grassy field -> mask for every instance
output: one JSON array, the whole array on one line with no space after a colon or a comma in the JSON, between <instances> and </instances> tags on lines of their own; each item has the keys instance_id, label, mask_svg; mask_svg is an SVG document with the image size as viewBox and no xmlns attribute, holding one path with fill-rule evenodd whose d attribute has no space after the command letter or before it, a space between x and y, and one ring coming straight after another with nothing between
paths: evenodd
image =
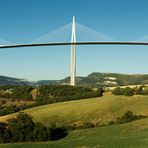
<instances>
[{"instance_id":1,"label":"grassy field","mask_svg":"<svg viewBox=\"0 0 148 148\"><path fill-rule=\"evenodd\" d=\"M123 115L127 110L131 110L134 114L139 115L144 115L148 116L148 96L137 96L127 97L123 96L105 95L105 96L97 98L88 99L82 100L72 101L60 103L51 104L33 108L32 109L28 109L23 112L25 112L31 115L35 121L41 121L44 125L49 125L50 122L55 120L56 121L60 124L67 125L71 125L72 123L79 124L80 124L87 121L92 122L95 124L99 123L101 124L105 124L112 120L115 120L117 116L118 117ZM3 122L10 118L11 118L17 115L13 114L9 115L0 117L0 122Z\"/></svg>"},{"instance_id":2,"label":"grassy field","mask_svg":"<svg viewBox=\"0 0 148 148\"><path fill-rule=\"evenodd\" d=\"M109 121L114 120L118 117L123 115L127 110L131 110L134 114L139 115L144 115L148 116L148 96L131 96L133 97L118 96L110 95L110 94L102 97L82 100L72 101L41 106L30 109L23 111L33 116L34 121L40 121L48 126L51 121L56 121L60 125L70 125L74 123L81 124L81 123L90 121L94 123L107 124ZM47 147L54 148L148 148L148 118L143 119L128 123L94 128L89 129L77 130L69 132L68 136L60 140L52 142L23 143L13 144L0 144L0 148L49 148ZM16 113L9 115L0 117L0 122L4 122L8 119L16 116Z\"/></svg>"},{"instance_id":3,"label":"grassy field","mask_svg":"<svg viewBox=\"0 0 148 148\"><path fill-rule=\"evenodd\" d=\"M99 148L147 148L148 146L148 119L146 118L144 119L143 119L128 123L124 124L113 125L104 127L102 127L87 129L71 131L67 137L58 141L50 142L46 142L28 143L8 144L0 144L0 148L50 148Z\"/></svg>"}]
</instances>

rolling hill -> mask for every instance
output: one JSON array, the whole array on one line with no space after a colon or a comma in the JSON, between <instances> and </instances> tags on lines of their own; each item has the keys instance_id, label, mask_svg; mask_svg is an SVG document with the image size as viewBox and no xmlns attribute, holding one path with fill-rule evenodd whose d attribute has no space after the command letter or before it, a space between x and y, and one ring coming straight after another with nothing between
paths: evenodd
<instances>
[{"instance_id":1,"label":"rolling hill","mask_svg":"<svg viewBox=\"0 0 148 148\"><path fill-rule=\"evenodd\" d=\"M108 73L94 72L85 77L82 77L78 76L77 79L77 85L90 86L95 86L93 87L102 86L113 86L130 85L139 85L148 84L148 74L128 74L112 73ZM25 84L26 85L31 85L36 86L50 84L56 85L57 84L69 84L70 78L71 77L64 78L66 79L58 80L41 80L34 82L30 82L26 80L22 79L8 77L2 76L0 76L0 85L21 85Z\"/></svg>"},{"instance_id":2,"label":"rolling hill","mask_svg":"<svg viewBox=\"0 0 148 148\"><path fill-rule=\"evenodd\" d=\"M77 83L81 85L94 86L113 86L130 85L135 85L148 84L148 75L146 74L128 74L112 73L105 73L95 72L90 74L86 77L81 77L77 79Z\"/></svg>"},{"instance_id":3,"label":"rolling hill","mask_svg":"<svg viewBox=\"0 0 148 148\"><path fill-rule=\"evenodd\" d=\"M99 124L101 125L108 124L108 122L113 121L118 117L122 116L126 111L131 110L134 114L139 115L143 115L148 116L148 108L147 110L148 102L148 96L135 96L129 97L121 96L107 95L105 96L96 98L81 100L64 102L60 103L50 104L37 107L25 110L24 112L25 112L31 115L35 121L40 121L44 124L48 126L51 121L53 122L57 121L59 123L57 124L66 125L76 124L80 125L87 121L87 122L91 122L95 124ZM0 122L3 122L10 118L14 117L17 113L13 114L12 114L0 117Z\"/></svg>"},{"instance_id":4,"label":"rolling hill","mask_svg":"<svg viewBox=\"0 0 148 148\"><path fill-rule=\"evenodd\" d=\"M144 115L148 116L148 108L147 110L148 102L148 96L135 96L129 97L121 96L107 95L102 97L83 100L72 101L40 106L41 107L37 107L30 109L24 111L33 116L34 121L40 121L44 124L49 126L50 122L56 121L59 126L72 124L73 123L80 124L87 121L90 121L97 124L98 123L101 125L107 124L110 120L115 120L115 118L120 116L128 110L131 110L134 114L139 115ZM46 148L49 147L54 148L58 147L67 148L69 147L74 148L100 148L98 147L107 148L113 148L111 147L117 148L121 147L122 148L147 148L148 142L148 117L143 119L137 120L129 123L123 124L117 124L109 126L106 126L88 129L70 131L67 137L58 141L46 142L28 143L6 144L0 144L0 147L5 148L9 148L24 147L24 148L31 147L41 148L40 147ZM3 122L17 115L15 114L0 117L0 122L3 121Z\"/></svg>"}]
</instances>

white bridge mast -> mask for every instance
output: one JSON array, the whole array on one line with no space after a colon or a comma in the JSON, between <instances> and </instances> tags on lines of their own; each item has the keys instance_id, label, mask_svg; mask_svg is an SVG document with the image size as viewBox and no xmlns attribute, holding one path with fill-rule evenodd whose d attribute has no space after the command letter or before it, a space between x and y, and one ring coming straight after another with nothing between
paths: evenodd
<instances>
[{"instance_id":1,"label":"white bridge mast","mask_svg":"<svg viewBox=\"0 0 148 148\"><path fill-rule=\"evenodd\" d=\"M71 63L70 67L71 71L70 81L70 85L75 86L76 82L76 45L71 45ZM75 17L73 16L72 28L71 43L75 43L76 41L76 28L75 21Z\"/></svg>"}]
</instances>

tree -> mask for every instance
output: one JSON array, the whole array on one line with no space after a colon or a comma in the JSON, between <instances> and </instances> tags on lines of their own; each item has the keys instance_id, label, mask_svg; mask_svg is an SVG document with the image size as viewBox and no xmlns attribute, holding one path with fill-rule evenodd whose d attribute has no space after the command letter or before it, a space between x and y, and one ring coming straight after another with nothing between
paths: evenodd
<instances>
[{"instance_id":1,"label":"tree","mask_svg":"<svg viewBox=\"0 0 148 148\"><path fill-rule=\"evenodd\" d=\"M117 123L121 123L120 124L129 122L134 120L136 116L134 115L132 111L128 111L125 113L124 114L122 117L117 118Z\"/></svg>"},{"instance_id":2,"label":"tree","mask_svg":"<svg viewBox=\"0 0 148 148\"><path fill-rule=\"evenodd\" d=\"M0 123L0 143L5 143L10 142L10 140L12 135L10 131L7 127L7 124L5 123Z\"/></svg>"},{"instance_id":3,"label":"tree","mask_svg":"<svg viewBox=\"0 0 148 148\"><path fill-rule=\"evenodd\" d=\"M11 134L11 137L9 141L14 142L19 142L36 141L45 141L50 140L51 134L51 130L48 128L47 128L41 123L40 122L34 123L31 116L25 113L22 113L22 112L17 115L17 118L13 118L8 120L8 125L7 130L8 128Z\"/></svg>"},{"instance_id":4,"label":"tree","mask_svg":"<svg viewBox=\"0 0 148 148\"><path fill-rule=\"evenodd\" d=\"M33 88L32 86L27 86L21 85L23 86L15 86L13 87L12 96L14 99L30 100L32 100L32 96L31 93L30 93Z\"/></svg>"},{"instance_id":5,"label":"tree","mask_svg":"<svg viewBox=\"0 0 148 148\"><path fill-rule=\"evenodd\" d=\"M19 142L28 141L29 137L33 131L34 127L34 122L32 121L32 117L24 113L19 113L17 116L17 118L13 118L8 120L8 127L13 136L12 137L11 142Z\"/></svg>"},{"instance_id":6,"label":"tree","mask_svg":"<svg viewBox=\"0 0 148 148\"><path fill-rule=\"evenodd\" d=\"M126 87L124 91L124 95L127 96L133 96L134 94L134 90L132 88L128 87Z\"/></svg>"},{"instance_id":7,"label":"tree","mask_svg":"<svg viewBox=\"0 0 148 148\"><path fill-rule=\"evenodd\" d=\"M31 140L34 141L45 141L50 140L51 134L51 133L50 129L45 127L42 123L38 122L34 124L36 125L35 126L33 131L31 135Z\"/></svg>"},{"instance_id":8,"label":"tree","mask_svg":"<svg viewBox=\"0 0 148 148\"><path fill-rule=\"evenodd\" d=\"M112 93L115 95L123 95L124 93L124 89L119 87L118 87L114 89L113 89Z\"/></svg>"}]
</instances>

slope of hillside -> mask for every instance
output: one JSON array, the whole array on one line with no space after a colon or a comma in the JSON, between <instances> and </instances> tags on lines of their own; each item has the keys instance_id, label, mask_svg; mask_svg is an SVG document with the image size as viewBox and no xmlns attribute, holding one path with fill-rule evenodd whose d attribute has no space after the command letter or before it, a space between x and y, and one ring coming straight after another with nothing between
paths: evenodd
<instances>
[{"instance_id":1,"label":"slope of hillside","mask_svg":"<svg viewBox=\"0 0 148 148\"><path fill-rule=\"evenodd\" d=\"M148 144L148 119L142 119L140 120L124 124L115 125L103 127L88 129L71 131L68 135L67 137L58 141L46 142L23 143L11 144L0 144L0 148L16 148L20 147L27 148L49 148L47 147L54 148L103 148L147 148Z\"/></svg>"},{"instance_id":2,"label":"slope of hillside","mask_svg":"<svg viewBox=\"0 0 148 148\"><path fill-rule=\"evenodd\" d=\"M128 74L112 73L103 73L95 72L97 73L93 73L89 75L88 76L89 79L93 79L96 83L94 84L114 85L131 85L136 84L134 85L139 84L147 84L148 82L148 75L146 74Z\"/></svg>"},{"instance_id":3,"label":"slope of hillside","mask_svg":"<svg viewBox=\"0 0 148 148\"><path fill-rule=\"evenodd\" d=\"M44 125L49 125L49 123L54 121L58 121L58 124L62 125L81 124L82 124L87 121L88 122L92 122L95 124L106 124L111 121L116 119L116 117L119 117L123 115L126 111L131 110L134 114L139 115L144 115L148 116L148 96L134 96L130 97L120 96L108 95L110 96L105 96L97 98L96 98L81 100L64 102L46 105L41 106L30 109L23 111L31 115L35 121L41 121ZM17 114L10 114L12 115L8 115L0 117L0 122L5 121L10 118L14 117Z\"/></svg>"},{"instance_id":4,"label":"slope of hillside","mask_svg":"<svg viewBox=\"0 0 148 148\"><path fill-rule=\"evenodd\" d=\"M0 85L18 85L29 84L29 82L22 79L15 78L3 76L0 76Z\"/></svg>"}]
</instances>

